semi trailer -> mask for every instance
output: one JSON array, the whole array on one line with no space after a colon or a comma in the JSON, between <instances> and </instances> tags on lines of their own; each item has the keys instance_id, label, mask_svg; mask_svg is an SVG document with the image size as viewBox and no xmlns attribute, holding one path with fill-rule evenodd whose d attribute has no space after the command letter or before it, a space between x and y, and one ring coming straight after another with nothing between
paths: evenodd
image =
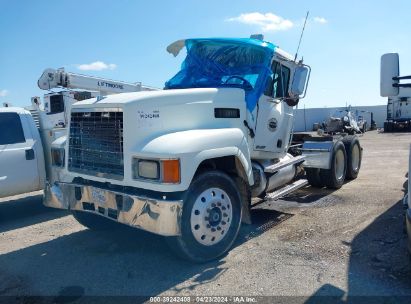
<instances>
[{"instance_id":1,"label":"semi trailer","mask_svg":"<svg viewBox=\"0 0 411 304\"><path fill-rule=\"evenodd\" d=\"M67 138L54 147L59 160L54 166L58 168L58 180L46 186L44 204L50 207L70 210L80 223L91 229L104 229L107 219L167 237L167 242L178 255L196 262L203 262L218 258L230 249L238 234L241 223L250 223L250 210L253 206L252 199L258 197L273 201L310 184L315 187L340 188L346 179L356 179L360 169L362 152L359 140L355 135L317 136L308 137L293 145L293 109L305 95L311 68L275 45L262 39L262 35L248 38L206 38L179 40L169 45L166 50L176 57L184 47L187 53L180 71L165 83L164 90L158 91L117 94L100 99L94 98L75 103L71 109Z\"/></svg>"}]
</instances>

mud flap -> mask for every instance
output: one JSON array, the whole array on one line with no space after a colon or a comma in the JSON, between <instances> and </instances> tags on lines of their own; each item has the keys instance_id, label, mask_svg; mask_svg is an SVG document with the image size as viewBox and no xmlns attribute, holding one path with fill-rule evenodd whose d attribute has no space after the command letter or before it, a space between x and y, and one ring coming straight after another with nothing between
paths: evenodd
<instances>
[{"instance_id":1,"label":"mud flap","mask_svg":"<svg viewBox=\"0 0 411 304\"><path fill-rule=\"evenodd\" d=\"M247 184L242 178L237 176L236 178L235 176L235 181L239 190L241 198L242 210L242 215L241 222L244 224L252 224L251 217L250 209L251 207L251 192Z\"/></svg>"}]
</instances>

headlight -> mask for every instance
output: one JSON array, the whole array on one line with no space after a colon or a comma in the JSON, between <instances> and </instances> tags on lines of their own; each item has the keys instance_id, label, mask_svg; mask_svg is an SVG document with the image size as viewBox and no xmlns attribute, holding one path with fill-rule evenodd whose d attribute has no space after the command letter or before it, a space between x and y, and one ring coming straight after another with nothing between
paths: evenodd
<instances>
[{"instance_id":1,"label":"headlight","mask_svg":"<svg viewBox=\"0 0 411 304\"><path fill-rule=\"evenodd\" d=\"M141 159L133 158L132 163L132 169L133 179L147 179L164 183L175 184L180 183L180 162L178 159L160 160L153 160Z\"/></svg>"},{"instance_id":2,"label":"headlight","mask_svg":"<svg viewBox=\"0 0 411 304\"><path fill-rule=\"evenodd\" d=\"M51 158L52 166L60 167L64 167L65 159L65 152L64 148L51 148Z\"/></svg>"},{"instance_id":3,"label":"headlight","mask_svg":"<svg viewBox=\"0 0 411 304\"><path fill-rule=\"evenodd\" d=\"M133 178L136 179L142 178L145 179L159 180L160 176L159 164L157 161L149 160L133 159Z\"/></svg>"}]
</instances>

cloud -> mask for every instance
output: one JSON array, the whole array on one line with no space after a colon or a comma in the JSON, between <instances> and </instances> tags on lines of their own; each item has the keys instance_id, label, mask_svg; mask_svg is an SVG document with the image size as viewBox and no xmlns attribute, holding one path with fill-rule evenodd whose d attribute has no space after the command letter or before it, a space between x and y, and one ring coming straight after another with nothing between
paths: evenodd
<instances>
[{"instance_id":1,"label":"cloud","mask_svg":"<svg viewBox=\"0 0 411 304\"><path fill-rule=\"evenodd\" d=\"M0 90L0 97L4 97L8 95L9 91L5 89L1 89L3 90Z\"/></svg>"},{"instance_id":2,"label":"cloud","mask_svg":"<svg viewBox=\"0 0 411 304\"><path fill-rule=\"evenodd\" d=\"M285 19L280 16L276 15L272 13L267 13L263 14L258 12L251 13L243 13L236 17L229 18L225 21L233 22L237 22L250 25L256 25L260 26L260 27L263 32L276 31L283 31L293 28L294 24L291 20Z\"/></svg>"},{"instance_id":3,"label":"cloud","mask_svg":"<svg viewBox=\"0 0 411 304\"><path fill-rule=\"evenodd\" d=\"M314 22L322 24L324 24L328 23L328 20L323 17L315 17L313 18Z\"/></svg>"},{"instance_id":4,"label":"cloud","mask_svg":"<svg viewBox=\"0 0 411 304\"><path fill-rule=\"evenodd\" d=\"M88 71L96 71L109 70L113 70L118 66L115 64L108 64L101 61L97 61L87 64L83 64L77 65L77 67L79 70Z\"/></svg>"}]
</instances>

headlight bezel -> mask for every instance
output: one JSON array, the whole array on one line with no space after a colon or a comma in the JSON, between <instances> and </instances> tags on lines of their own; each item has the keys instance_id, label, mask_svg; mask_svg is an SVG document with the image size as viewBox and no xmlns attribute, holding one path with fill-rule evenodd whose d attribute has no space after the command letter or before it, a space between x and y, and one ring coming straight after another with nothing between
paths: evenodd
<instances>
[{"instance_id":1,"label":"headlight bezel","mask_svg":"<svg viewBox=\"0 0 411 304\"><path fill-rule=\"evenodd\" d=\"M132 176L133 180L138 180L158 183L165 184L177 184L181 183L181 172L180 159L176 158L162 159L147 158L137 157L132 157ZM140 163L153 163L157 164L157 177L155 178L146 176L148 175L141 174L140 169L141 168Z\"/></svg>"}]
</instances>

